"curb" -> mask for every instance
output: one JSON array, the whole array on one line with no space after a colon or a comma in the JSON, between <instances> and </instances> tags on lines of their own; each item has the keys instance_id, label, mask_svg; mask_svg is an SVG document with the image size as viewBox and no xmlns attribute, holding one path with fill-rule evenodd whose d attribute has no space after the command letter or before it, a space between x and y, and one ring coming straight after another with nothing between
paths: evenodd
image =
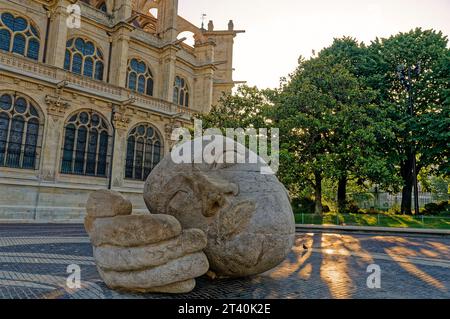
<instances>
[{"instance_id":1,"label":"curb","mask_svg":"<svg viewBox=\"0 0 450 319\"><path fill-rule=\"evenodd\" d=\"M433 235L444 236L450 236L450 230L434 229L403 228L376 227L360 226L347 226L325 225L308 225L296 224L296 231L306 230L331 231L356 232L384 233L403 234ZM57 221L35 220L0 220L0 225L38 225L82 225L84 220L61 220Z\"/></svg>"},{"instance_id":2,"label":"curb","mask_svg":"<svg viewBox=\"0 0 450 319\"><path fill-rule=\"evenodd\" d=\"M386 233L409 234L429 235L450 236L450 230L432 229L403 228L374 227L358 226L346 226L324 225L306 225L296 224L296 230L313 230L328 231L332 230L336 231L357 232Z\"/></svg>"},{"instance_id":3,"label":"curb","mask_svg":"<svg viewBox=\"0 0 450 319\"><path fill-rule=\"evenodd\" d=\"M72 225L83 224L85 220L80 220L76 219L72 220L34 220L16 219L18 220L10 219L3 219L5 220L0 219L0 225L9 225L13 224L20 225Z\"/></svg>"}]
</instances>

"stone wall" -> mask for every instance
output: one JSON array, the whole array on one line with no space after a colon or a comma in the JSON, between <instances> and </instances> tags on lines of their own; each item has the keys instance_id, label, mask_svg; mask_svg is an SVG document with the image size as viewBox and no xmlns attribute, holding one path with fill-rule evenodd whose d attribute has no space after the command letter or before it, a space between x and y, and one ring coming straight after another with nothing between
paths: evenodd
<instances>
[{"instance_id":1,"label":"stone wall","mask_svg":"<svg viewBox=\"0 0 450 319\"><path fill-rule=\"evenodd\" d=\"M95 190L105 188L103 187L96 188L89 185L74 185L70 183L65 184L59 183L53 184L36 181L27 185L22 181L16 184L9 181L0 181L0 215L0 221L22 221L45 222L82 222L86 214L85 205L90 193ZM142 192L138 189L125 189L115 188L133 203L133 213L138 214L143 214L148 213L142 197Z\"/></svg>"},{"instance_id":2,"label":"stone wall","mask_svg":"<svg viewBox=\"0 0 450 319\"><path fill-rule=\"evenodd\" d=\"M81 220L85 213L84 205L91 191L110 187L122 193L132 201L136 213L146 212L142 197L143 182L125 179L125 170L128 133L139 124L148 124L154 127L161 137L164 154L168 154L172 145L170 135L174 127L190 126L192 114L208 111L221 91L230 91L232 87L232 38L238 33L230 30L224 34L210 30L208 34L177 15L177 1L165 0L161 2L157 29L170 31L159 34L147 32L129 22L133 12L139 12L139 8L132 8L132 0L108 0L108 14L80 1L82 29L69 29L66 23L68 16L67 7L74 2L70 0L0 0L0 12L11 12L33 22L40 34L40 49L38 61L9 52L0 51L0 94L20 95L32 102L38 110L40 121L38 161L34 170L0 167L0 220L29 220L48 221ZM96 111L108 123L110 138L108 147L112 159L112 175L105 178L61 174L62 150L65 137L65 125L70 117L83 110ZM103 82L63 70L67 39L81 37L89 40L102 50L104 61ZM143 95L125 88L128 60L137 58L146 62L152 71L154 83L154 96ZM186 108L173 103L173 86L176 75L186 79L190 95L190 107ZM186 28L197 33L195 47L189 47L175 38ZM45 40L48 28L48 43L45 47ZM217 66L215 56L221 60ZM216 80L220 80L221 84L215 85Z\"/></svg>"}]
</instances>

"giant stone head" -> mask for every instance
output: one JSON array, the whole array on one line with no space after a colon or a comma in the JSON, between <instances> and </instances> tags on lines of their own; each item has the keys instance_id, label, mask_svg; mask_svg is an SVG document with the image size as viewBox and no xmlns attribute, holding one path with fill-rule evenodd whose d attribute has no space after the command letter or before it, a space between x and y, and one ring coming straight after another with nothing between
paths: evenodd
<instances>
[{"instance_id":1,"label":"giant stone head","mask_svg":"<svg viewBox=\"0 0 450 319\"><path fill-rule=\"evenodd\" d=\"M145 184L144 197L146 204L152 214L168 214L178 219L183 227L201 229L206 233L208 242L205 252L211 265L211 270L219 276L228 277L243 277L262 273L275 267L285 259L294 244L295 234L295 222L287 191L274 174L267 174L271 170L262 159L242 145L221 136L198 138L178 146L152 171ZM215 145L229 145L223 150L211 149L211 138L215 141ZM185 161L180 161L181 156Z\"/></svg>"}]
</instances>

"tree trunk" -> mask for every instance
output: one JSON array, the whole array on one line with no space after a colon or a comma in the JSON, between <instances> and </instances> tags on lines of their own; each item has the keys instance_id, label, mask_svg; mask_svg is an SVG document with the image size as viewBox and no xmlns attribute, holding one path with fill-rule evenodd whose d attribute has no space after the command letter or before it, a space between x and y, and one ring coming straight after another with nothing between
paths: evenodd
<instances>
[{"instance_id":1,"label":"tree trunk","mask_svg":"<svg viewBox=\"0 0 450 319\"><path fill-rule=\"evenodd\" d=\"M412 152L407 152L407 160L401 164L401 174L404 184L402 191L401 213L411 215L412 213L412 199L413 181L414 183L413 174L413 156Z\"/></svg>"},{"instance_id":2,"label":"tree trunk","mask_svg":"<svg viewBox=\"0 0 450 319\"><path fill-rule=\"evenodd\" d=\"M403 214L412 215L412 207L411 209L412 203L412 192L413 186L412 188L412 183L409 183L403 187L402 191L402 195L401 212Z\"/></svg>"},{"instance_id":3,"label":"tree trunk","mask_svg":"<svg viewBox=\"0 0 450 319\"><path fill-rule=\"evenodd\" d=\"M346 202L347 182L347 176L344 176L340 178L338 182L338 189L337 194L338 208L340 213L343 213L345 210L346 206Z\"/></svg>"},{"instance_id":4,"label":"tree trunk","mask_svg":"<svg viewBox=\"0 0 450 319\"><path fill-rule=\"evenodd\" d=\"M322 179L321 172L316 171L315 174L315 214L319 214L320 216L323 212L322 199Z\"/></svg>"}]
</instances>

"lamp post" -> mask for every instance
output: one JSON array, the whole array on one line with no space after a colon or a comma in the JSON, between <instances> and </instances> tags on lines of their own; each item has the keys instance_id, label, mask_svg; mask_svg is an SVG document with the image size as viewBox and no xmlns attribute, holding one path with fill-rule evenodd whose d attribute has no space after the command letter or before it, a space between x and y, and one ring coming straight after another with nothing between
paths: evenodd
<instances>
[{"instance_id":1,"label":"lamp post","mask_svg":"<svg viewBox=\"0 0 450 319\"><path fill-rule=\"evenodd\" d=\"M406 70L404 65L398 66L398 75L401 83L403 87L407 90L408 96L409 109L411 117L415 116L414 106L413 91L413 83L412 78L414 74L418 78L421 72L421 63L419 62L413 69L410 65ZM417 214L420 212L418 183L417 174L416 151L414 145L411 145L412 163L412 169L414 189L414 205L415 213Z\"/></svg>"}]
</instances>

